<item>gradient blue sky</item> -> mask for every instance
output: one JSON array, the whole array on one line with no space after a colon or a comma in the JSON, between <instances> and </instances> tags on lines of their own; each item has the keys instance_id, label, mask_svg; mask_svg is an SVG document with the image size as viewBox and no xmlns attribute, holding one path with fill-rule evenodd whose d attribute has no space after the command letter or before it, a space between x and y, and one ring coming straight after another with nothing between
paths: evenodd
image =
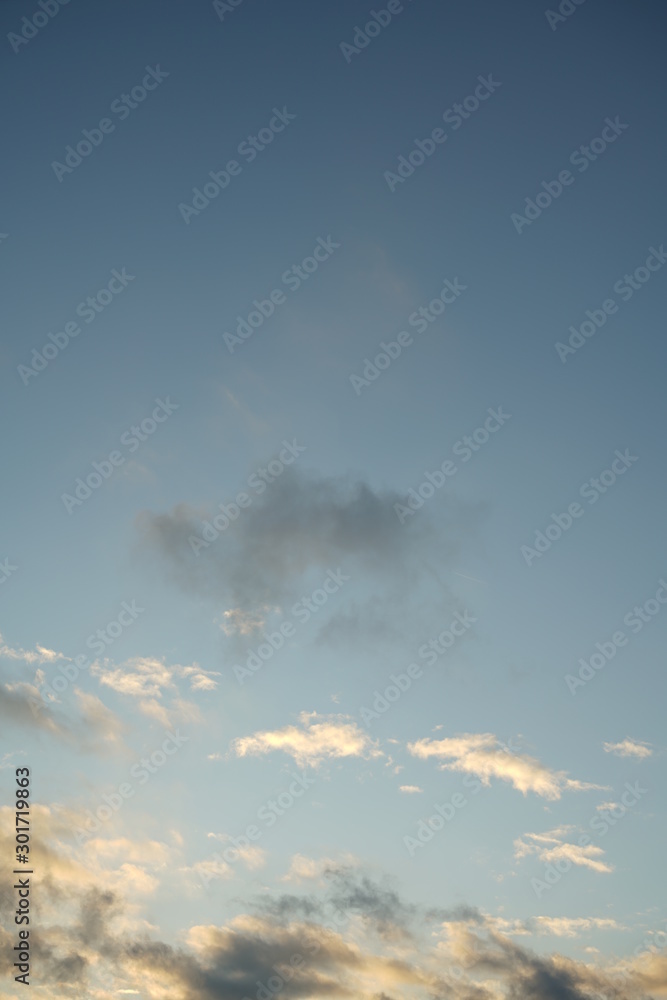
<instances>
[{"instance_id":1,"label":"gradient blue sky","mask_svg":"<svg viewBox=\"0 0 667 1000\"><path fill-rule=\"evenodd\" d=\"M113 891L126 909L112 940L145 934L210 965L215 948L199 927L253 934L239 918L274 900L270 933L286 933L282 894L321 895L326 865L353 881L392 885L413 914L442 909L435 931L361 943L378 911L355 902L346 940L383 958L434 948L423 963L458 962L486 996L588 996L591 963L607 977L665 927L658 891L665 820L662 662L667 610L633 634L623 617L654 596L667 572L664 538L664 266L627 300L615 285L667 240L664 185L664 10L657 3L587 0L553 30L540 3L405 1L402 11L348 63L340 50L373 8L357 2L273 4L244 0L221 20L211 3L68 3L16 53L7 36L39 7L8 0L1 5L4 177L0 226L5 517L0 556L16 567L0 586L3 754L1 804L9 809L16 767L29 762L43 862L71 895L60 917L46 887L40 916L45 951L32 970L36 997L111 997L123 990L149 997L255 997L255 983L202 982L117 958L115 971L93 966L96 945L77 936L77 910L94 886ZM636 780L649 790L603 838L592 836L605 872L579 862L541 897L532 884L548 863L529 837L556 831L551 845L574 841ZM264 853L203 887L200 867L303 770L316 784L257 843ZM189 740L84 847L72 839L78 818L124 781L133 763L162 745L167 722ZM200 557L186 539L280 450L287 439L307 449ZM145 610L97 662L36 716L19 708L131 600ZM338 567L351 578L251 679L240 685L233 669ZM499 406L511 417L432 499L402 525L394 508ZM440 291L446 278L467 290L359 396L349 380ZM570 970L565 994L468 964L472 938L487 933L526 950L516 962ZM122 268L135 277L27 386L18 369ZM464 785L453 765L491 782L413 857L403 839ZM424 981L365 971L363 981L342 966L337 976L358 996L422 997ZM244 168L200 215L185 223L177 207L235 156ZM360 710L413 660L425 673L383 716L366 726ZM61 496L117 448L127 461L69 515ZM392 193L383 175L439 125L448 139ZM586 513L529 567L520 550L575 500ZM288 299L232 354L222 337L277 287ZM418 649L466 610L477 622L433 668L419 662ZM665 953L636 960L626 995L667 995ZM563 364L554 346L611 296L620 308ZM61 182L51 166L107 115L116 129ZM510 217L568 167L576 180L519 234ZM630 641L573 694L564 678L621 628ZM638 458L595 505L582 500L579 487L611 466L617 448ZM157 65L169 75L123 122L109 107ZM341 244L296 291L286 290L280 276L311 254L320 237ZM490 74L501 86L456 130L441 117ZM249 164L235 150L268 124L277 107L297 117ZM168 397L178 408L133 454L120 438ZM583 173L569 155L601 134L608 117L628 126ZM266 733L287 735L289 752L254 753ZM415 744L458 738L433 759L420 759ZM314 860L308 875L286 877L295 854ZM476 758L474 740L489 733L515 750L504 755L492 739ZM77 974L55 959L75 952L84 958ZM313 725L330 725L329 741L319 745ZM528 785L518 788L510 760L517 760ZM475 909L474 919L450 915L459 905ZM20 994L9 973L3 997Z\"/></svg>"}]
</instances>

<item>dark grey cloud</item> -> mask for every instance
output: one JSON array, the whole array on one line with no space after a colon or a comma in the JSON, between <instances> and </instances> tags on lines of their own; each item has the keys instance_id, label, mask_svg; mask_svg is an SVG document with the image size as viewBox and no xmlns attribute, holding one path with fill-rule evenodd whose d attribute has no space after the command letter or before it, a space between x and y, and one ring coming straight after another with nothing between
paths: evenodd
<instances>
[{"instance_id":1,"label":"dark grey cloud","mask_svg":"<svg viewBox=\"0 0 667 1000\"><path fill-rule=\"evenodd\" d=\"M424 518L414 519L401 527L392 506L401 499L398 494L374 491L364 482L354 482L342 477L323 477L288 469L243 511L217 539L196 554L189 543L192 535L201 537L202 515L184 503L165 514L142 513L138 524L148 544L168 559L176 579L187 589L198 591L215 583L241 607L251 607L283 600L287 591L310 570L325 570L342 562L356 565L370 573L394 572L397 564L409 563L414 538L426 539L433 531Z\"/></svg>"},{"instance_id":2,"label":"dark grey cloud","mask_svg":"<svg viewBox=\"0 0 667 1000\"><path fill-rule=\"evenodd\" d=\"M410 926L417 914L417 908L404 902L396 891L386 885L380 885L369 877L342 868L336 872L331 901L339 909L345 912L358 914L371 924L383 938L392 939L400 937L412 937Z\"/></svg>"},{"instance_id":3,"label":"dark grey cloud","mask_svg":"<svg viewBox=\"0 0 667 1000\"><path fill-rule=\"evenodd\" d=\"M393 506L406 498L391 490L375 490L362 481L288 469L207 546L193 552L193 539L202 537L202 521L211 521L216 511L198 511L184 502L166 513L142 512L137 519L141 552L157 557L162 572L187 593L252 616L266 608L288 609L296 600L320 586L326 571L340 569L351 578L323 614L322 639L351 640L366 632L375 639L396 621L396 609L424 604L420 587L433 581L434 565L441 571L454 565L457 550L479 513L450 496L437 497L401 525ZM333 613L337 618L329 629L323 622Z\"/></svg>"},{"instance_id":4,"label":"dark grey cloud","mask_svg":"<svg viewBox=\"0 0 667 1000\"><path fill-rule=\"evenodd\" d=\"M14 726L28 729L38 734L51 737L75 750L85 753L108 754L122 747L121 736L124 727L119 718L112 713L96 695L87 694L76 688L67 692L68 697L59 704L41 695L39 673L33 684L14 680L4 671L4 677L0 677L0 722L5 726Z\"/></svg>"},{"instance_id":5,"label":"dark grey cloud","mask_svg":"<svg viewBox=\"0 0 667 1000\"><path fill-rule=\"evenodd\" d=\"M411 924L418 914L417 908L403 902L398 893L387 884L381 884L350 866L327 866L321 874L328 885L326 892L315 894L283 894L257 899L255 904L259 911L281 922L297 919L317 920L331 923L333 914L337 919L332 923L340 925L354 916L360 916L368 928L373 930L386 940L412 938Z\"/></svg>"},{"instance_id":6,"label":"dark grey cloud","mask_svg":"<svg viewBox=\"0 0 667 1000\"><path fill-rule=\"evenodd\" d=\"M457 923L462 922L470 924L483 924L485 920L484 916L477 908L463 904L452 908L444 909L434 908L426 910L426 919L433 920L443 923Z\"/></svg>"},{"instance_id":7,"label":"dark grey cloud","mask_svg":"<svg viewBox=\"0 0 667 1000\"><path fill-rule=\"evenodd\" d=\"M54 893L61 913L76 912L73 921L43 927L35 957L39 962L41 982L50 984L54 996L81 996L94 994L100 973L113 990L149 988L175 1000L255 1000L259 984L265 985L289 967L295 970L277 990L282 1000L326 1000L333 996L367 1000L391 1000L409 995L417 1000L524 1000L587 1000L599 993L615 1000L645 1000L638 979L630 974L620 984L601 969L556 955L537 955L494 930L493 922L465 903L450 909L423 909L405 901L389 883L376 881L363 871L335 865L323 873L330 885L320 894L285 895L259 901L254 918L224 926L203 926L194 929L196 948L176 947L143 933L119 932L117 918L123 916L123 901L116 894L83 880L70 884L66 897L47 881L42 883L42 899ZM459 924L449 952L433 949L433 932L445 921ZM334 930L324 921L330 905L354 919L353 929L342 923ZM402 930L405 959L396 958L396 929ZM383 937L359 938L359 916L364 926ZM295 955L304 961L294 968Z\"/></svg>"}]
</instances>

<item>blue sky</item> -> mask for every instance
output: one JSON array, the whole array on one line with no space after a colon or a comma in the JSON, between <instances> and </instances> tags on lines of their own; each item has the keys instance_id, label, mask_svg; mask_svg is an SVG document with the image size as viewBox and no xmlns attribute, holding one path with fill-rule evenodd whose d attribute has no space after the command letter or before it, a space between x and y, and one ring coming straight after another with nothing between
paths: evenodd
<instances>
[{"instance_id":1,"label":"blue sky","mask_svg":"<svg viewBox=\"0 0 667 1000\"><path fill-rule=\"evenodd\" d=\"M35 875L31 981L37 997L256 998L272 974L271 995L390 997L658 997L667 993L663 907L656 891L665 819L662 651L665 634L663 308L667 275L662 117L664 13L657 3L452 3L220 4L29 4L2 4L5 150L0 246L3 286L4 533L0 552L3 859L12 857L15 768L30 767ZM10 955L19 929L10 919L2 930L3 954ZM22 995L8 959L2 996ZM310 945L312 954L288 981L285 968Z\"/></svg>"}]
</instances>

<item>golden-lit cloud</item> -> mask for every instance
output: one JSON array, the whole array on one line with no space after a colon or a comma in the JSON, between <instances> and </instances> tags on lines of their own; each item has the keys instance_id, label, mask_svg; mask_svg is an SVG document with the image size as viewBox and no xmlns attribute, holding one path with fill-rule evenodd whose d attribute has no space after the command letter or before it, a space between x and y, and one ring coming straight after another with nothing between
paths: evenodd
<instances>
[{"instance_id":1,"label":"golden-lit cloud","mask_svg":"<svg viewBox=\"0 0 667 1000\"><path fill-rule=\"evenodd\" d=\"M487 787L493 777L508 782L525 796L529 791L549 800L558 800L564 790L590 790L602 787L568 778L566 772L550 770L537 759L528 755L510 752L504 748L496 736L490 733L475 734L466 733L440 740L424 739L408 744L409 752L420 759L437 758L441 769L474 775Z\"/></svg>"},{"instance_id":2,"label":"golden-lit cloud","mask_svg":"<svg viewBox=\"0 0 667 1000\"><path fill-rule=\"evenodd\" d=\"M345 854L336 859L328 857L315 859L301 854L295 854L291 859L289 870L281 877L280 881L289 882L296 882L321 880L325 874L343 865L353 867L359 863L357 858L350 854Z\"/></svg>"},{"instance_id":3,"label":"golden-lit cloud","mask_svg":"<svg viewBox=\"0 0 667 1000\"><path fill-rule=\"evenodd\" d=\"M187 679L192 690L212 690L218 685L214 678L220 676L220 672L203 670L197 663L185 666L179 664L167 665L164 660L152 657L134 657L114 668L109 660L94 663L90 672L99 679L100 683L111 688L121 694L142 699L151 698L160 698L165 691L177 690L176 678Z\"/></svg>"},{"instance_id":4,"label":"golden-lit cloud","mask_svg":"<svg viewBox=\"0 0 667 1000\"><path fill-rule=\"evenodd\" d=\"M247 611L241 608L226 609L216 620L224 634L229 637L237 635L244 637L251 636L257 633L261 633L266 627L268 616L280 611L279 607L265 605L254 611Z\"/></svg>"},{"instance_id":5,"label":"golden-lit cloud","mask_svg":"<svg viewBox=\"0 0 667 1000\"><path fill-rule=\"evenodd\" d=\"M603 747L605 751L623 757L647 758L654 753L650 744L645 742L640 742L628 737L623 740L617 743L604 742Z\"/></svg>"},{"instance_id":6,"label":"golden-lit cloud","mask_svg":"<svg viewBox=\"0 0 667 1000\"><path fill-rule=\"evenodd\" d=\"M569 861L574 865L587 868L600 873L611 873L614 867L598 859L604 856L604 852L598 845L588 844L583 846L566 841L564 837L572 831L573 827L561 827L541 834L527 833L522 836L527 839L518 838L514 843L515 849L515 858L519 859L532 854L538 855L539 860L549 863L565 860Z\"/></svg>"},{"instance_id":7,"label":"golden-lit cloud","mask_svg":"<svg viewBox=\"0 0 667 1000\"><path fill-rule=\"evenodd\" d=\"M21 661L27 664L45 664L57 662L63 660L69 660L69 658L63 654L36 644L35 650L25 650L21 648L14 648L7 645L3 640L2 634L0 634L0 656L10 660Z\"/></svg>"},{"instance_id":8,"label":"golden-lit cloud","mask_svg":"<svg viewBox=\"0 0 667 1000\"><path fill-rule=\"evenodd\" d=\"M135 700L138 711L166 729L182 723L200 723L201 717L198 707L180 696L177 679L187 680L192 691L210 691L217 687L216 677L220 676L219 672L203 670L198 664L183 666L179 664L168 665L161 659L149 657L134 657L115 667L110 660L94 663L91 668L91 674L98 679L100 684L111 689L121 695ZM171 700L168 704L162 700L165 693L170 694Z\"/></svg>"},{"instance_id":9,"label":"golden-lit cloud","mask_svg":"<svg viewBox=\"0 0 667 1000\"><path fill-rule=\"evenodd\" d=\"M601 993L617 1000L643 1000L645 994L667 995L667 965L663 955L646 953L619 964L620 972L595 965L590 952L585 964L557 954L539 955L515 943L512 938L531 934L561 938L624 930L612 918L539 916L516 922L460 905L448 915L436 910L430 916L351 866L337 866L332 859L294 855L290 871L308 881L318 895L262 896L263 908L244 912L222 923L195 923L184 926L173 944L141 916L142 907L178 872L179 837L175 847L161 841L97 834L81 848L71 847L71 828L81 821L76 812L63 806L34 806L35 844L40 854L40 936L34 958L40 974L30 990L36 1000L85 997L89 1000L108 1000L117 995L139 995L151 1000L240 1000L257 997L259 983L270 993L318 1000L428 1000L442 996L462 1000L580 1000ZM0 947L10 947L13 937L0 930ZM0 811L3 831L9 828L10 809ZM7 857L11 837L0 836L0 848ZM317 876L325 871L333 879L325 884ZM557 839L545 833L541 842Z\"/></svg>"},{"instance_id":10,"label":"golden-lit cloud","mask_svg":"<svg viewBox=\"0 0 667 1000\"><path fill-rule=\"evenodd\" d=\"M281 751L293 757L300 766L316 766L325 759L352 757L372 758L383 756L374 742L350 716L338 715L322 716L315 712L302 712L299 716L300 726L290 725L278 730L258 732L251 736L238 738L231 745L237 756L262 755L277 751Z\"/></svg>"}]
</instances>

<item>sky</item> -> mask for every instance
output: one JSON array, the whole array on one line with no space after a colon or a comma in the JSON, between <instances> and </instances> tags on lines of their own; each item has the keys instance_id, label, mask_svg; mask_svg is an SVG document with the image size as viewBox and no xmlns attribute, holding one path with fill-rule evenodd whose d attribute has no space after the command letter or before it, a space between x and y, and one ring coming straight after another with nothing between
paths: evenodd
<instances>
[{"instance_id":1,"label":"sky","mask_svg":"<svg viewBox=\"0 0 667 1000\"><path fill-rule=\"evenodd\" d=\"M667 564L664 540L664 308L667 277L663 67L665 10L656 2L436 0L320 3L2 0L4 181L0 218L4 520L0 547L1 998L112 1000L122 995L155 1000L436 1000L637 1000L667 996L667 944L663 881Z\"/></svg>"}]
</instances>

